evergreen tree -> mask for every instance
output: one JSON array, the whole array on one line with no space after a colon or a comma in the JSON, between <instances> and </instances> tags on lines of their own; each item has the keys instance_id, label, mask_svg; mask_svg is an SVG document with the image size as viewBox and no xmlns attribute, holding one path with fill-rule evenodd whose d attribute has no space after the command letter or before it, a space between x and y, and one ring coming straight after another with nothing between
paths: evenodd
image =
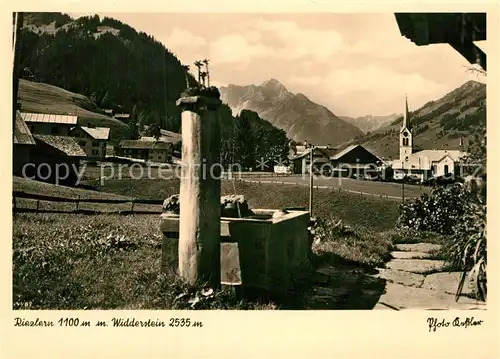
<instances>
[{"instance_id":1,"label":"evergreen tree","mask_svg":"<svg viewBox=\"0 0 500 359\"><path fill-rule=\"evenodd\" d=\"M129 126L130 128L130 138L135 140L139 138L138 116L137 109L137 105L134 105L130 118Z\"/></svg>"},{"instance_id":2,"label":"evergreen tree","mask_svg":"<svg viewBox=\"0 0 500 359\"><path fill-rule=\"evenodd\" d=\"M110 107L111 107L111 103L110 99L109 90L107 90L100 103L101 108L105 108L106 109Z\"/></svg>"}]
</instances>

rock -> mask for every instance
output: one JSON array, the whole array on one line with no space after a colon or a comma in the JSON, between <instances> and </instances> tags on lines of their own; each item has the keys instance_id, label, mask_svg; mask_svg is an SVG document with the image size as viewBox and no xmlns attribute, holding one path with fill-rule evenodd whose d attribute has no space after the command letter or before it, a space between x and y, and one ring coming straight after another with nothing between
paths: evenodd
<instances>
[{"instance_id":1,"label":"rock","mask_svg":"<svg viewBox=\"0 0 500 359\"><path fill-rule=\"evenodd\" d=\"M422 288L430 289L444 292L446 293L455 295L458 287L462 272L452 272L446 273L436 273L428 275L425 279L423 283ZM467 275L463 287L462 294L474 294L474 287L473 283L469 279Z\"/></svg>"},{"instance_id":2,"label":"rock","mask_svg":"<svg viewBox=\"0 0 500 359\"><path fill-rule=\"evenodd\" d=\"M461 297L457 303L455 300L455 296L450 294L433 290L422 288L410 287L393 283L386 283L386 292L380 298L378 302L382 305L386 305L400 310L405 309L443 310L450 309L464 309L462 310L479 309L486 310L486 303L465 297Z\"/></svg>"},{"instance_id":3,"label":"rock","mask_svg":"<svg viewBox=\"0 0 500 359\"><path fill-rule=\"evenodd\" d=\"M393 259L386 264L386 268L391 269L398 270L415 273L422 273L420 274L436 271L441 271L445 266L445 262L440 260L413 259Z\"/></svg>"},{"instance_id":4,"label":"rock","mask_svg":"<svg viewBox=\"0 0 500 359\"><path fill-rule=\"evenodd\" d=\"M399 270L381 268L383 269L378 269L380 272L373 277L385 279L386 281L407 286L420 287L424 283L425 277L424 275L403 271Z\"/></svg>"},{"instance_id":5,"label":"rock","mask_svg":"<svg viewBox=\"0 0 500 359\"><path fill-rule=\"evenodd\" d=\"M437 244L425 243L417 243L415 244L397 244L395 248L399 251L418 252L420 252L431 253L439 250L442 246Z\"/></svg>"},{"instance_id":6,"label":"rock","mask_svg":"<svg viewBox=\"0 0 500 359\"><path fill-rule=\"evenodd\" d=\"M429 253L421 252L415 252L399 251L395 251L391 253L391 254L394 259L418 259L427 258L431 256Z\"/></svg>"},{"instance_id":7,"label":"rock","mask_svg":"<svg viewBox=\"0 0 500 359\"><path fill-rule=\"evenodd\" d=\"M244 197L244 195L227 195L221 197L221 216L226 217L233 218L246 217L250 216L254 214L249 208L247 202Z\"/></svg>"},{"instance_id":8,"label":"rock","mask_svg":"<svg viewBox=\"0 0 500 359\"><path fill-rule=\"evenodd\" d=\"M236 218L240 216L245 217L250 216L254 214L248 207L248 205L243 195L229 195L221 197L221 217L229 217ZM179 195L175 194L167 198L163 203L162 209L163 213L180 214L180 206Z\"/></svg>"}]
</instances>

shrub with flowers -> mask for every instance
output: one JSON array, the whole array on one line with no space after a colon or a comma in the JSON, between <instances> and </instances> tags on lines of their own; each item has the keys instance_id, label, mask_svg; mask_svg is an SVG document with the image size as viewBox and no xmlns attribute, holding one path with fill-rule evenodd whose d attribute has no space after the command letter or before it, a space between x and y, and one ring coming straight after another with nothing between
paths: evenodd
<instances>
[{"instance_id":1,"label":"shrub with flowers","mask_svg":"<svg viewBox=\"0 0 500 359\"><path fill-rule=\"evenodd\" d=\"M449 186L438 186L433 188L430 194L425 194L418 198L405 201L401 206L401 211L398 220L398 227L402 229L422 231L429 231L444 234L451 234L456 226L467 213L470 200L470 194L466 191L462 185L457 183Z\"/></svg>"}]
</instances>

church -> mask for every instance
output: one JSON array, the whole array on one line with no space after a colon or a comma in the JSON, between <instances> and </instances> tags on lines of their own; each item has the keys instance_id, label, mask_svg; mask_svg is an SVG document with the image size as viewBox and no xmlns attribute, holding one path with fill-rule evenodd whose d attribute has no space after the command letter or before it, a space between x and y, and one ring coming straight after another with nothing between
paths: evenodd
<instances>
[{"instance_id":1,"label":"church","mask_svg":"<svg viewBox=\"0 0 500 359\"><path fill-rule=\"evenodd\" d=\"M409 115L407 98L405 98L405 110L402 124L399 135L399 159L392 161L392 168L394 172L394 179L400 180L407 176L417 178L421 181L437 177L451 177L455 175L459 175L459 165L460 161L467 153L461 150L439 150L431 149L414 152L413 139L414 139Z\"/></svg>"}]
</instances>

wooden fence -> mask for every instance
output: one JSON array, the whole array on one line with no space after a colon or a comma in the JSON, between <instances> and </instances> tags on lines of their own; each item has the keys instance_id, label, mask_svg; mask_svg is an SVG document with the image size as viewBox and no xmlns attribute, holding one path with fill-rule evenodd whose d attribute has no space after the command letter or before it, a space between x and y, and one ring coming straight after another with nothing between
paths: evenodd
<instances>
[{"instance_id":1,"label":"wooden fence","mask_svg":"<svg viewBox=\"0 0 500 359\"><path fill-rule=\"evenodd\" d=\"M110 199L88 198L82 198L79 196L76 198L71 198L33 194L20 191L13 191L13 213L29 212L66 213L99 214L160 214L162 210L154 211L142 211L134 210L135 204L156 205L162 205L164 200L155 200L131 198L132 199ZM80 208L81 203L108 204L130 204L130 210L107 211L91 210ZM74 210L43 209L40 208L40 201L60 203L74 203ZM17 198L27 199L36 201L36 208L27 208L19 207L17 203Z\"/></svg>"}]
</instances>

